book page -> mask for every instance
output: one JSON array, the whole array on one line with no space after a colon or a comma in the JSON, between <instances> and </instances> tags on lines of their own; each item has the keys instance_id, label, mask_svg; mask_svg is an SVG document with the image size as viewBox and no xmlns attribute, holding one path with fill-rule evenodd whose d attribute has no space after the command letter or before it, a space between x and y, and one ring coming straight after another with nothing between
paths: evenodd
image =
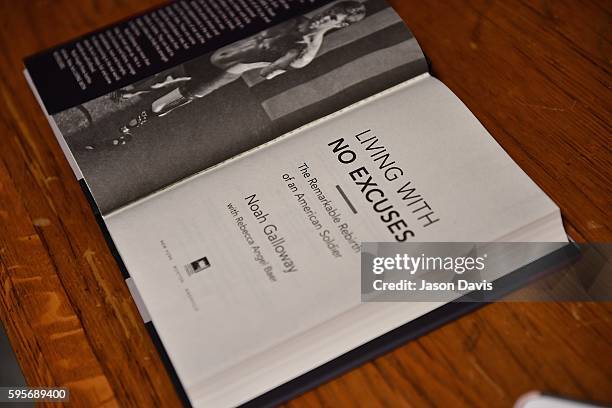
<instances>
[{"instance_id":1,"label":"book page","mask_svg":"<svg viewBox=\"0 0 612 408\"><path fill-rule=\"evenodd\" d=\"M258 10L261 4L255 1L237 2L232 15L220 6L212 10L207 2L192 2L183 0L28 59L27 70L49 114L53 126L60 130L60 143L66 146L76 172L84 177L101 212L106 214L182 179L427 71L427 63L418 44L401 19L384 0L350 1L308 1L268 2L270 10ZM200 22L196 27L177 23L183 19ZM183 32L188 26L197 32Z\"/></svg>"},{"instance_id":2,"label":"book page","mask_svg":"<svg viewBox=\"0 0 612 408\"><path fill-rule=\"evenodd\" d=\"M466 108L442 83L426 74L355 107L196 176L106 217L107 226L143 299L178 374L193 401L212 401L211 389L236 392L232 405L253 397L283 381L301 373L434 308L437 304L389 305L395 311L367 326L359 325L340 337L332 335L343 331L335 325L357 310L384 310L385 306L360 304L360 243L364 241L494 241L554 216L552 226L538 236L523 234L520 239L566 240L555 204L522 172ZM297 358L269 378L254 374L265 368L251 363L253 383L241 384L245 394L231 388L232 382L207 386L221 378L248 378L249 371L236 369L261 358L268 366ZM311 345L308 355L287 351L287 344L298 344L306 337ZM310 336L322 327L333 327L322 336ZM366 322L369 314L357 313Z\"/></svg>"}]
</instances>

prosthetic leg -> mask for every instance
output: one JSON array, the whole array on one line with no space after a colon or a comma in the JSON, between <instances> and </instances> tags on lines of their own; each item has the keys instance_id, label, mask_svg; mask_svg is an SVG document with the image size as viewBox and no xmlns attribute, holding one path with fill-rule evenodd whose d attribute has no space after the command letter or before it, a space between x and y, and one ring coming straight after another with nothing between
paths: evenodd
<instances>
[{"instance_id":1,"label":"prosthetic leg","mask_svg":"<svg viewBox=\"0 0 612 408\"><path fill-rule=\"evenodd\" d=\"M179 107L189 103L195 98L191 97L186 97L182 95L180 89L176 89L159 98L152 103L151 110L144 110L134 117L125 125L120 128L121 136L130 135L134 129L141 127L158 117L162 117Z\"/></svg>"},{"instance_id":2,"label":"prosthetic leg","mask_svg":"<svg viewBox=\"0 0 612 408\"><path fill-rule=\"evenodd\" d=\"M112 146L122 146L129 142L132 138L132 133L135 129L139 128L168 114L174 110L190 103L195 99L202 98L220 88L240 78L241 74L247 70L255 68L252 65L257 65L257 69L270 64L268 63L259 64L239 64L229 69L211 81L198 83L194 81L188 81L181 86L160 97L153 102L150 109L143 110L126 124L120 128L120 135L111 141Z\"/></svg>"}]
</instances>

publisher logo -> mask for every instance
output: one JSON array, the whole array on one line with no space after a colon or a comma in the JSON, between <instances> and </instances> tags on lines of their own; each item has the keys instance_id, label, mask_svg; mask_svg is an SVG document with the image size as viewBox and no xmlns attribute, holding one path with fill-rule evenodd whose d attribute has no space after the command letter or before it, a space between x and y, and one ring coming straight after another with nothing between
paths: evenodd
<instances>
[{"instance_id":1,"label":"publisher logo","mask_svg":"<svg viewBox=\"0 0 612 408\"><path fill-rule=\"evenodd\" d=\"M201 271L210 267L211 265L207 257L203 257L190 263L186 265L185 264L185 269L188 275L189 276L190 276Z\"/></svg>"}]
</instances>

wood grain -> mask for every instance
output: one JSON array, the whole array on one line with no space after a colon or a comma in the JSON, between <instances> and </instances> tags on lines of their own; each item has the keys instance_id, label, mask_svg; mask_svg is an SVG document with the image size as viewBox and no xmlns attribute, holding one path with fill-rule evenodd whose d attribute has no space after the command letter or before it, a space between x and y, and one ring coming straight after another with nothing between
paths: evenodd
<instances>
[{"instance_id":1,"label":"wood grain","mask_svg":"<svg viewBox=\"0 0 612 408\"><path fill-rule=\"evenodd\" d=\"M57 0L1 1L0 6L0 261L0 315L30 386L70 386L72 403L78 406L176 406L180 402L140 319L86 201L50 129L22 75L22 57L155 5L159 0ZM507 152L560 206L569 235L579 241L612 241L612 187L611 120L612 3L604 1L467 1L432 2L392 0L392 4L409 25L432 62L434 73L465 102ZM572 397L612 403L612 305L586 303L492 304L288 402L286 406L492 406L511 406L520 394L536 389Z\"/></svg>"}]
</instances>

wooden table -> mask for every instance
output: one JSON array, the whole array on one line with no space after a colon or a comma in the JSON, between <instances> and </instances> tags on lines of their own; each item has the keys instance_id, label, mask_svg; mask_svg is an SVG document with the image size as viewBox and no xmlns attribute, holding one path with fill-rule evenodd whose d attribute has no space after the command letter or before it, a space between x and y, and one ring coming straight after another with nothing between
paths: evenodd
<instances>
[{"instance_id":1,"label":"wooden table","mask_svg":"<svg viewBox=\"0 0 612 408\"><path fill-rule=\"evenodd\" d=\"M96 406L174 406L179 401L84 197L42 113L22 76L22 57L155 5L159 0L110 1L38 0L1 0L0 5L0 275L0 315L30 386L70 386L72 403ZM448 85L469 107L507 152L561 207L568 233L576 240L612 241L612 190L611 117L612 3L604 1L468 1L438 2L394 0L393 4L411 28L432 62L435 75ZM580 303L508 304L493 304L408 344L288 403L293 406L511 405L522 393L536 389L573 397L612 403L612 305Z\"/></svg>"}]
</instances>

